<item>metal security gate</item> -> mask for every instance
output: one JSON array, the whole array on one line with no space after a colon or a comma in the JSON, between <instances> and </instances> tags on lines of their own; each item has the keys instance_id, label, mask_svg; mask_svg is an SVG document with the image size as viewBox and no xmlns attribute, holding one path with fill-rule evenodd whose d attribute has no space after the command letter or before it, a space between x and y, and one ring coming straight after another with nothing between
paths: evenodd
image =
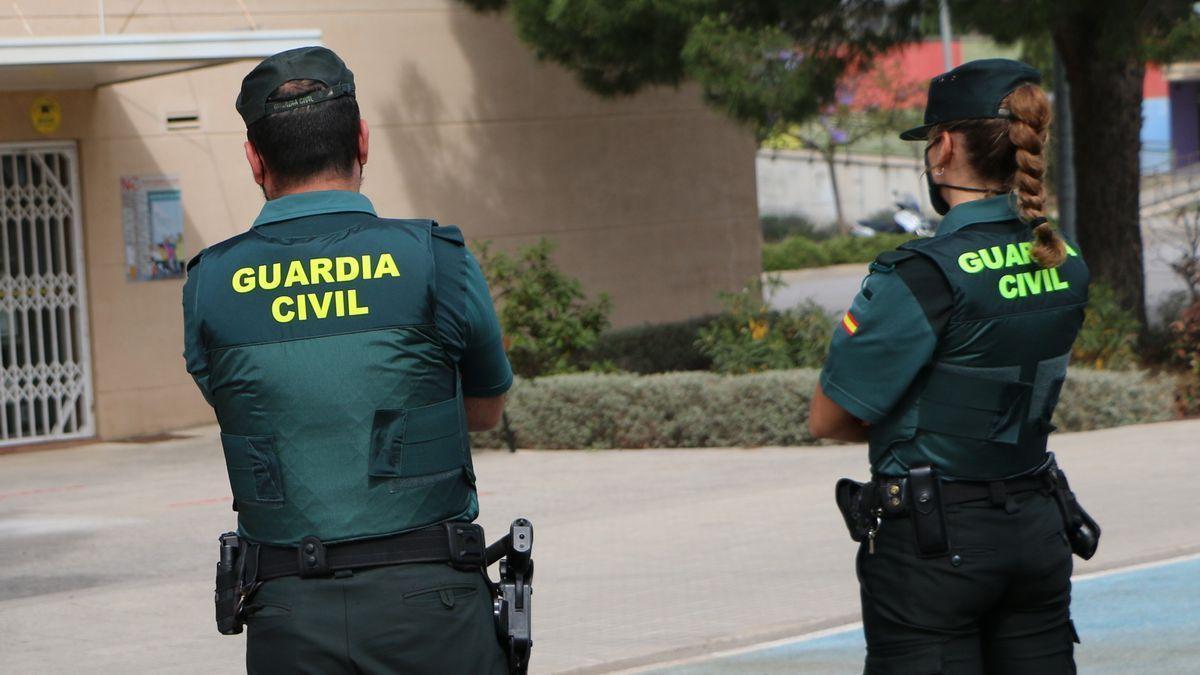
<instances>
[{"instance_id":1,"label":"metal security gate","mask_svg":"<svg viewBox=\"0 0 1200 675\"><path fill-rule=\"evenodd\" d=\"M0 367L0 446L87 436L94 434L90 357L83 261L76 149L74 143L0 144Z\"/></svg>"}]
</instances>

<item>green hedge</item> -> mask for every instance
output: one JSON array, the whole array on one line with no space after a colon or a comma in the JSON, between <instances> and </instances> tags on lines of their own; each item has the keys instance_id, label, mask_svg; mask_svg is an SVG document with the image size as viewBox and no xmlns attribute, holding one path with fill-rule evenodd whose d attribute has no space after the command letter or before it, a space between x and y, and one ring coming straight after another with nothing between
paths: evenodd
<instances>
[{"instance_id":1,"label":"green hedge","mask_svg":"<svg viewBox=\"0 0 1200 675\"><path fill-rule=\"evenodd\" d=\"M890 250L912 239L910 234L879 234L872 237L858 237L846 235L819 240L799 235L790 236L776 243L763 243L763 270L769 272L851 263L868 263L883 251Z\"/></svg>"},{"instance_id":2,"label":"green hedge","mask_svg":"<svg viewBox=\"0 0 1200 675\"><path fill-rule=\"evenodd\" d=\"M519 382L510 395L508 411L520 447L554 449L786 446L812 444L806 423L809 400L818 378L817 370L788 370L733 376L691 372L644 376L625 374L590 374L564 375ZM1172 419L1175 381L1168 377L1153 377L1141 372L1098 372L1074 369L1064 387L1055 421L1062 431L1076 431ZM474 435L475 447L504 447L497 431Z\"/></svg>"},{"instance_id":3,"label":"green hedge","mask_svg":"<svg viewBox=\"0 0 1200 675\"><path fill-rule=\"evenodd\" d=\"M678 322L659 324L648 324L611 331L601 334L582 366L589 367L593 364L609 364L622 371L645 374L681 371L708 370L712 368L712 359L697 348L696 343L700 330L713 322L718 317L706 316Z\"/></svg>"}]
</instances>

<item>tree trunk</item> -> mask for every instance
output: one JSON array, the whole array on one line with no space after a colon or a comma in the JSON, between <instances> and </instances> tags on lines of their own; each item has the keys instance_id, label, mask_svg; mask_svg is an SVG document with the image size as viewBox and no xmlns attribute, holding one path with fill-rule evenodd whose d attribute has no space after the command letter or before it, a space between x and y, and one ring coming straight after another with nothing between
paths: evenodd
<instances>
[{"instance_id":1,"label":"tree trunk","mask_svg":"<svg viewBox=\"0 0 1200 675\"><path fill-rule=\"evenodd\" d=\"M837 228L841 234L848 234L850 230L849 226L844 217L843 208L837 176L835 168L835 155L836 149L821 152L825 160L829 174L834 202Z\"/></svg>"},{"instance_id":2,"label":"tree trunk","mask_svg":"<svg viewBox=\"0 0 1200 675\"><path fill-rule=\"evenodd\" d=\"M1146 313L1144 290L1143 248L1139 217L1141 107L1143 90L1144 66L1137 53L1138 37L1132 25L1125 30L1125 46L1098 39L1085 27L1072 22L1058 25L1054 35L1070 84L1071 119L1074 135L1074 163L1076 175L1076 226L1078 242L1095 280L1108 284L1115 290L1123 306L1132 310L1145 327Z\"/></svg>"}]
</instances>

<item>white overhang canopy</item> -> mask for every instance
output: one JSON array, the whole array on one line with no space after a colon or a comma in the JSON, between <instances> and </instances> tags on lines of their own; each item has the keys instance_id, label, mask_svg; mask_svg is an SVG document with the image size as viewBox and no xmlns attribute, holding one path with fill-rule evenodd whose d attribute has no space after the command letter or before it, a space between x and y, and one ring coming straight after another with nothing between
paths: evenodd
<instances>
[{"instance_id":1,"label":"white overhang canopy","mask_svg":"<svg viewBox=\"0 0 1200 675\"><path fill-rule=\"evenodd\" d=\"M64 37L33 37L0 39L0 91L88 89L104 85L157 76L244 59L262 58L287 49L321 44L320 30L256 30L239 32L87 35Z\"/></svg>"}]
</instances>

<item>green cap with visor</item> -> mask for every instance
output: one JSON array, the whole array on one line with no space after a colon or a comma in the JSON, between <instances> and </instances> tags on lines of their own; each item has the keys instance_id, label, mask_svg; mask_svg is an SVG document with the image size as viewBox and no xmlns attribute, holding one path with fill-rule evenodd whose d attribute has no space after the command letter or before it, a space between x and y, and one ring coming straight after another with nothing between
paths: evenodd
<instances>
[{"instance_id":1,"label":"green cap with visor","mask_svg":"<svg viewBox=\"0 0 1200 675\"><path fill-rule=\"evenodd\" d=\"M280 52L264 59L244 79L235 105L247 127L272 114L327 101L343 96L354 96L355 91L353 75L341 58L325 47L309 46ZM302 94L290 99L268 100L272 93L283 84L295 80L314 80L322 83L328 88Z\"/></svg>"},{"instance_id":2,"label":"green cap with visor","mask_svg":"<svg viewBox=\"0 0 1200 675\"><path fill-rule=\"evenodd\" d=\"M1023 84L1041 82L1041 75L1038 70L1024 63L1009 59L994 58L970 61L932 79L930 83L923 124L899 134L901 139L911 141L926 139L931 128L939 124L966 119L1011 118L1011 112L1000 105L1003 99Z\"/></svg>"}]
</instances>

